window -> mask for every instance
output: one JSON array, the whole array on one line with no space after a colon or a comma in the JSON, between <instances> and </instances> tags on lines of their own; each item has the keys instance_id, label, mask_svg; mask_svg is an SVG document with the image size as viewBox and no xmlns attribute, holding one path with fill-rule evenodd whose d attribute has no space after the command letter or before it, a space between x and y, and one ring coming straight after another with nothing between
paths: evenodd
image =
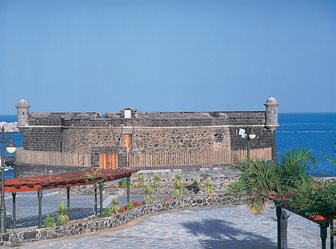
<instances>
[{"instance_id":1,"label":"window","mask_svg":"<svg viewBox=\"0 0 336 249\"><path fill-rule=\"evenodd\" d=\"M125 110L124 111L124 118L128 119L132 118L132 114L131 110L127 109Z\"/></svg>"}]
</instances>

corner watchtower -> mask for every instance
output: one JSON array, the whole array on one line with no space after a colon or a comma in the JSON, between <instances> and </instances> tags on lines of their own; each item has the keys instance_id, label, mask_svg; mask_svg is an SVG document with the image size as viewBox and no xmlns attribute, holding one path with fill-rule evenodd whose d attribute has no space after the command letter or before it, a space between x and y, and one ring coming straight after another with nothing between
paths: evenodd
<instances>
[{"instance_id":1,"label":"corner watchtower","mask_svg":"<svg viewBox=\"0 0 336 249\"><path fill-rule=\"evenodd\" d=\"M279 125L278 120L278 110L279 102L273 97L269 97L271 98L268 98L265 104L264 104L266 108L266 112L265 119L266 117L265 127L272 133L274 132Z\"/></svg>"},{"instance_id":2,"label":"corner watchtower","mask_svg":"<svg viewBox=\"0 0 336 249\"><path fill-rule=\"evenodd\" d=\"M23 99L19 101L16 106L17 110L17 126L20 127L24 126L28 126L29 110L30 106L27 101Z\"/></svg>"}]
</instances>

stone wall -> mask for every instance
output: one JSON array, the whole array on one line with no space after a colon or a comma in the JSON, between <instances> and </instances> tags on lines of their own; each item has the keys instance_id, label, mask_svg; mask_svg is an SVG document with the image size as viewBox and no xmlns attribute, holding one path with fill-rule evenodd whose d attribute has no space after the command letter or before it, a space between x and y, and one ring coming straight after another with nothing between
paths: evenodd
<instances>
[{"instance_id":1,"label":"stone wall","mask_svg":"<svg viewBox=\"0 0 336 249\"><path fill-rule=\"evenodd\" d=\"M180 128L159 128L161 129L153 128L136 128L135 130L136 138L135 136L137 148L141 151L168 152L193 151L230 151L230 138L229 129L224 127L200 127L186 128L182 127Z\"/></svg>"},{"instance_id":2,"label":"stone wall","mask_svg":"<svg viewBox=\"0 0 336 249\"><path fill-rule=\"evenodd\" d=\"M62 142L62 128L60 127L32 127L28 128L19 128L22 133L24 138L23 142L23 146L26 150L43 151L59 151L61 150Z\"/></svg>"},{"instance_id":3,"label":"stone wall","mask_svg":"<svg viewBox=\"0 0 336 249\"><path fill-rule=\"evenodd\" d=\"M82 170L87 169L86 167L70 166L63 166L43 165L29 164L19 163L15 163L14 168L14 174L15 178L25 177L30 176L43 175L58 174L62 173L73 172Z\"/></svg>"},{"instance_id":4,"label":"stone wall","mask_svg":"<svg viewBox=\"0 0 336 249\"><path fill-rule=\"evenodd\" d=\"M95 147L118 147L120 135L120 128L97 128L91 127L93 128L88 128L80 129L82 128L74 129L63 129L62 140L62 151L64 152L87 153L91 153L94 146Z\"/></svg>"},{"instance_id":5,"label":"stone wall","mask_svg":"<svg viewBox=\"0 0 336 249\"><path fill-rule=\"evenodd\" d=\"M133 111L132 118L124 118L122 113L107 113L105 116L99 113L29 113L29 125L20 127L24 137L23 149L33 151L53 151L86 154L91 154L91 166L99 166L99 155L102 151L95 149L100 148L105 151L118 151L120 167L127 166L125 151L135 155L143 153L187 153L193 154L200 153L200 157L204 157L203 152L222 152L227 155L220 160L207 160L207 164L220 164L233 163L230 158L238 158L235 153L246 149L246 140L237 134L237 128L251 127L258 137L250 143L250 149L272 149L272 134L265 129L265 112L260 111L252 112L174 112L138 113ZM124 137L131 141L131 148L126 148ZM201 164L202 160L196 163L190 163L187 165ZM262 159L271 160L270 156ZM215 153L212 157L219 158ZM175 157L185 157L178 155Z\"/></svg>"},{"instance_id":6,"label":"stone wall","mask_svg":"<svg viewBox=\"0 0 336 249\"><path fill-rule=\"evenodd\" d=\"M247 196L240 195L236 196L232 196L225 194L227 195L209 196L190 197L179 199L165 200L139 206L123 213L111 217L72 222L64 226L48 228L43 228L39 229L35 227L10 230L0 236L0 243L3 245L12 245L10 246L18 245L24 242L30 242L71 236L90 233L118 226L129 222L139 217L175 209L190 208L217 205L239 205L246 204L249 199Z\"/></svg>"}]
</instances>

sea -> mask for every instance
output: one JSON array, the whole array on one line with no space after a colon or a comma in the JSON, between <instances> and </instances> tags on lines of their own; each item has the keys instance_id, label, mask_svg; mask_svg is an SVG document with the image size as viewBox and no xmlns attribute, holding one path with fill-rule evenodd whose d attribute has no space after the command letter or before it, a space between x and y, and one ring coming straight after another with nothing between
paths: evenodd
<instances>
[{"instance_id":1,"label":"sea","mask_svg":"<svg viewBox=\"0 0 336 249\"><path fill-rule=\"evenodd\" d=\"M279 113L279 127L276 133L276 142L278 157L279 158L286 152L291 149L300 148L305 148L311 151L315 158L317 163L316 166L311 167L309 171L313 176L326 177L336 176L336 167L324 158L323 154L325 154L335 159L336 159L336 113ZM16 133L12 135L16 146L21 147L23 143L23 139L22 134ZM16 116L0 116L0 121L9 122L16 122ZM6 173L6 178L13 178L13 170L8 170Z\"/></svg>"}]
</instances>

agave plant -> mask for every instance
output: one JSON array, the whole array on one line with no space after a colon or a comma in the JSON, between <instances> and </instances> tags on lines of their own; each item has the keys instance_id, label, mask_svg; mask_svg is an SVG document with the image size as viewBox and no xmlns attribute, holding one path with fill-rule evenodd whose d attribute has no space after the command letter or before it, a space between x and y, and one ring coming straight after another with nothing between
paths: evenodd
<instances>
[{"instance_id":1,"label":"agave plant","mask_svg":"<svg viewBox=\"0 0 336 249\"><path fill-rule=\"evenodd\" d=\"M151 185L147 184L146 186L145 184L144 191L144 201L147 203L152 201L153 199L153 189Z\"/></svg>"},{"instance_id":2,"label":"agave plant","mask_svg":"<svg viewBox=\"0 0 336 249\"><path fill-rule=\"evenodd\" d=\"M180 173L176 173L175 175L175 179L173 180L181 181L182 182L183 175Z\"/></svg>"},{"instance_id":3,"label":"agave plant","mask_svg":"<svg viewBox=\"0 0 336 249\"><path fill-rule=\"evenodd\" d=\"M181 177L177 174L176 173L175 179L173 184L174 194L177 198L180 198L182 196L183 192L183 190L182 177Z\"/></svg>"},{"instance_id":4,"label":"agave plant","mask_svg":"<svg viewBox=\"0 0 336 249\"><path fill-rule=\"evenodd\" d=\"M117 214L120 208L119 206L119 202L118 198L113 198L111 202L112 206L111 207L111 211L113 214Z\"/></svg>"},{"instance_id":5,"label":"agave plant","mask_svg":"<svg viewBox=\"0 0 336 249\"><path fill-rule=\"evenodd\" d=\"M159 173L155 173L153 176L153 188L157 188L160 187L161 183L161 177Z\"/></svg>"},{"instance_id":6,"label":"agave plant","mask_svg":"<svg viewBox=\"0 0 336 249\"><path fill-rule=\"evenodd\" d=\"M208 178L205 183L204 186L206 191L208 195L212 195L214 192L213 187L213 183L211 179L212 178Z\"/></svg>"},{"instance_id":7,"label":"agave plant","mask_svg":"<svg viewBox=\"0 0 336 249\"><path fill-rule=\"evenodd\" d=\"M142 174L138 174L136 178L136 180L137 184L141 187L144 186L144 175Z\"/></svg>"},{"instance_id":8,"label":"agave plant","mask_svg":"<svg viewBox=\"0 0 336 249\"><path fill-rule=\"evenodd\" d=\"M59 225L63 225L67 223L70 219L68 213L68 208L66 204L64 203L66 202L60 202L58 206L57 214L58 213L57 221Z\"/></svg>"}]
</instances>

